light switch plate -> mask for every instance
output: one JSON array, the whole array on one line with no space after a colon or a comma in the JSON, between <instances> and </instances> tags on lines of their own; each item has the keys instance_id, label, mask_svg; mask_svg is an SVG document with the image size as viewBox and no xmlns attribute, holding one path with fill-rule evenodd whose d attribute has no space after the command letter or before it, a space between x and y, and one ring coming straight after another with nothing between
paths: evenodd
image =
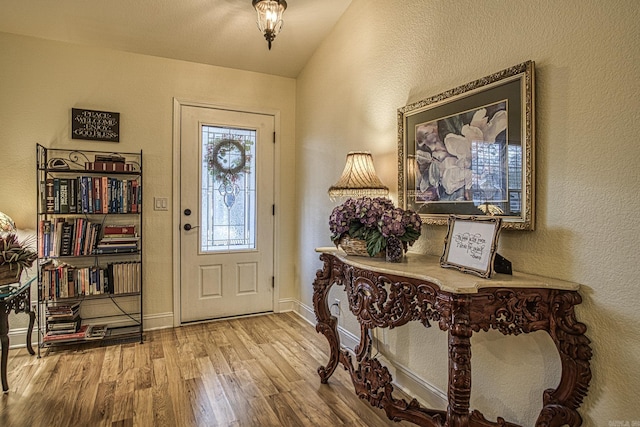
<instances>
[{"instance_id":1,"label":"light switch plate","mask_svg":"<svg viewBox=\"0 0 640 427\"><path fill-rule=\"evenodd\" d=\"M164 197L154 197L154 210L159 211L167 211L168 209L168 198Z\"/></svg>"}]
</instances>

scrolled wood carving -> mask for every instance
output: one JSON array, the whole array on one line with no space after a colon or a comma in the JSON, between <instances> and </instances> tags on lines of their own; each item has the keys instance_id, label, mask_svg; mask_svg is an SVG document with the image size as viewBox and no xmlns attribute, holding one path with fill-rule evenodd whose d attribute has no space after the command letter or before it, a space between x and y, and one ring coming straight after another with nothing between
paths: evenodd
<instances>
[{"instance_id":1,"label":"scrolled wood carving","mask_svg":"<svg viewBox=\"0 0 640 427\"><path fill-rule=\"evenodd\" d=\"M444 423L445 411L428 410L420 406L415 398L408 402L402 399L397 399L393 397L392 377L387 368L374 358L364 357L356 369L350 364L346 367L350 372L356 393L360 398L366 400L373 406L384 410L388 418L395 421L407 420L423 426L442 427Z\"/></svg>"},{"instance_id":2,"label":"scrolled wood carving","mask_svg":"<svg viewBox=\"0 0 640 427\"><path fill-rule=\"evenodd\" d=\"M349 266L345 268L345 288L349 297L349 303L350 309L363 325L370 329L376 327L384 327L393 328L401 326L412 320L420 321L425 326L430 326L429 321L438 321L441 315L433 308L438 290L436 285L428 283L413 283L394 276L380 274Z\"/></svg>"},{"instance_id":3,"label":"scrolled wood carving","mask_svg":"<svg viewBox=\"0 0 640 427\"><path fill-rule=\"evenodd\" d=\"M339 271L339 263L337 259L326 254L322 254L320 258L324 263L323 269L317 271L313 286L314 291L313 296L314 311L316 316L316 331L323 334L329 343L330 349L330 355L329 360L326 366L320 366L317 371L321 379L321 383L326 383L335 370L339 362L339 337L337 329L337 318L331 315L327 303L327 296L330 289L334 282L340 282L342 277Z\"/></svg>"},{"instance_id":4,"label":"scrolled wood carving","mask_svg":"<svg viewBox=\"0 0 640 427\"><path fill-rule=\"evenodd\" d=\"M552 291L551 320L549 332L560 354L562 369L562 375L558 388L545 390L543 397L544 406L540 414L537 425L542 426L558 426L567 424L573 427L581 425L582 419L577 411L588 391L588 387L592 376L590 368L590 360L592 356L589 339L585 336L586 326L576 320L574 306L583 302L578 292L568 292Z\"/></svg>"},{"instance_id":5,"label":"scrolled wood carving","mask_svg":"<svg viewBox=\"0 0 640 427\"><path fill-rule=\"evenodd\" d=\"M490 328L495 329L506 335L517 335L521 333L527 333L537 330L548 330L549 320L549 290L527 289L512 289L498 288L491 290L485 289L474 298L482 300L482 304L475 304L472 308L472 328L476 333L480 330L488 331Z\"/></svg>"}]
</instances>

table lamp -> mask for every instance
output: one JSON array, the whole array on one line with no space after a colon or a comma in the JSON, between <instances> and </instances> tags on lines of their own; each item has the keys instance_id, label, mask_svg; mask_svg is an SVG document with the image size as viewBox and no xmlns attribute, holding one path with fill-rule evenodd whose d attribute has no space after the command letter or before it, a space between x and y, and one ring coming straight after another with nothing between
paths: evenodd
<instances>
[{"instance_id":1,"label":"table lamp","mask_svg":"<svg viewBox=\"0 0 640 427\"><path fill-rule=\"evenodd\" d=\"M339 180L334 185L329 188L328 193L332 199L343 196L364 197L386 197L390 190L380 180L377 176L373 164L372 155L368 152L354 152L348 152L345 167Z\"/></svg>"}]
</instances>

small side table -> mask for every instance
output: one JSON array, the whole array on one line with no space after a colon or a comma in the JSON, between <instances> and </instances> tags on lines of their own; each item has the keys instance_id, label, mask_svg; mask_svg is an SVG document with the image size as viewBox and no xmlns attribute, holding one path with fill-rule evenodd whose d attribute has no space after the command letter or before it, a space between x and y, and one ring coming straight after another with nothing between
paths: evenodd
<instances>
[{"instance_id":1,"label":"small side table","mask_svg":"<svg viewBox=\"0 0 640 427\"><path fill-rule=\"evenodd\" d=\"M26 341L27 349L31 355L35 355L31 342L32 332L36 316L35 312L30 307L30 302L31 296L30 287L37 277L33 277L24 283L18 283L0 288L0 344L1 348L0 369L0 374L3 393L7 393L9 389L7 377L7 367L9 344L8 332L9 330L8 316L11 311L18 313L22 312L27 313L30 317Z\"/></svg>"}]
</instances>

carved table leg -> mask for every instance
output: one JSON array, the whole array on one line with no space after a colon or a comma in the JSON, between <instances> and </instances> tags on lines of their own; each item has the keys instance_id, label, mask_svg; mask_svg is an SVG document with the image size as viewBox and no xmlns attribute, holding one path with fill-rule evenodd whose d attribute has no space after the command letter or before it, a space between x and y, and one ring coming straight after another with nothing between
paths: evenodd
<instances>
[{"instance_id":1,"label":"carved table leg","mask_svg":"<svg viewBox=\"0 0 640 427\"><path fill-rule=\"evenodd\" d=\"M8 329L9 328L8 321L8 314L5 307L4 302L0 308L0 345L1 349L0 364L0 374L2 385L2 392L7 393L9 389L7 377L7 363L9 346Z\"/></svg>"},{"instance_id":2,"label":"carved table leg","mask_svg":"<svg viewBox=\"0 0 640 427\"><path fill-rule=\"evenodd\" d=\"M447 427L465 427L469 425L469 415L471 387L471 349L470 338L472 334L469 313L470 300L466 297L453 297L451 301L451 322L448 333L449 371L447 420Z\"/></svg>"},{"instance_id":3,"label":"carved table leg","mask_svg":"<svg viewBox=\"0 0 640 427\"><path fill-rule=\"evenodd\" d=\"M544 406L535 425L552 427L566 425L576 427L582 425L582 419L577 410L588 391L588 387L591 379L590 361L592 354L589 339L585 336L586 326L576 320L574 306L581 303L581 296L576 292L559 292L553 298L551 310L551 319L549 333L557 348L561 358L562 372L560 383L555 390L549 389L544 391Z\"/></svg>"},{"instance_id":4,"label":"carved table leg","mask_svg":"<svg viewBox=\"0 0 640 427\"><path fill-rule=\"evenodd\" d=\"M316 326L316 331L323 334L327 338L330 349L330 355L328 365L318 367L318 373L321 379L321 383L326 384L329 378L334 372L339 362L340 341L337 326L337 318L330 313L327 301L328 293L334 282L333 271L332 258L323 254L320 259L324 261L324 267L316 273L316 278L313 284L314 289L313 298L314 309L317 321Z\"/></svg>"},{"instance_id":5,"label":"carved table leg","mask_svg":"<svg viewBox=\"0 0 640 427\"><path fill-rule=\"evenodd\" d=\"M33 327L35 323L36 315L34 311L27 308L27 313L30 317L26 340L26 346L28 351L31 355L35 355L35 351L33 350L32 343L32 335Z\"/></svg>"}]
</instances>

